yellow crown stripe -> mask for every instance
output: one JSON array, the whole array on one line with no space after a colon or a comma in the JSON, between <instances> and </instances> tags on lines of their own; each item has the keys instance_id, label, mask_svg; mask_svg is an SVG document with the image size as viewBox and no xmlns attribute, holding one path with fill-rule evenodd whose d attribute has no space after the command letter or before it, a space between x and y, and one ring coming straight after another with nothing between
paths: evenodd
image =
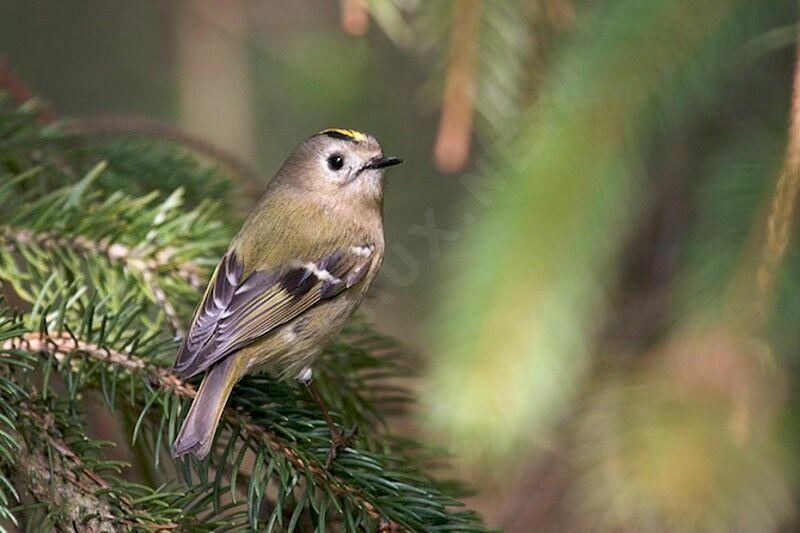
<instances>
[{"instance_id":1,"label":"yellow crown stripe","mask_svg":"<svg viewBox=\"0 0 800 533\"><path fill-rule=\"evenodd\" d=\"M354 130L350 129L336 128L329 128L321 131L319 134L324 134L335 133L352 139L355 141L364 141L367 137L364 133Z\"/></svg>"}]
</instances>

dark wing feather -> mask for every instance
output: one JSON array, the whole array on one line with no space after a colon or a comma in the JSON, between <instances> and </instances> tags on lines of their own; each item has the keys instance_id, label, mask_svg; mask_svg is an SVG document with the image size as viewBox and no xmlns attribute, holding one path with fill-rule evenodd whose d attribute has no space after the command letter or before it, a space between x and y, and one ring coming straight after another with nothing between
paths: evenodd
<instances>
[{"instance_id":1,"label":"dark wing feather","mask_svg":"<svg viewBox=\"0 0 800 533\"><path fill-rule=\"evenodd\" d=\"M189 331L179 349L174 369L187 378L201 372L217 361L249 344L281 325L295 318L319 302L333 297L358 283L368 271L373 259L371 255L354 254L350 251L336 251L316 262L277 269L269 272L257 270L242 280L243 266L234 252L229 252L221 261L198 308Z\"/></svg>"},{"instance_id":2,"label":"dark wing feather","mask_svg":"<svg viewBox=\"0 0 800 533\"><path fill-rule=\"evenodd\" d=\"M227 254L222 259L215 271L198 308L196 312L191 326L178 352L175 368L179 371L191 364L193 356L211 339L215 331L217 321L230 304L233 298L235 290L240 283L243 267L241 263L236 260L235 254Z\"/></svg>"}]
</instances>

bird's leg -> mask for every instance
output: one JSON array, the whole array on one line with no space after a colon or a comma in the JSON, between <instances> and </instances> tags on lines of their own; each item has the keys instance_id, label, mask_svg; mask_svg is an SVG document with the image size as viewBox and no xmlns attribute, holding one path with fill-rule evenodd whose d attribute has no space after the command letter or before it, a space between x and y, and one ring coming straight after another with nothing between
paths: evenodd
<instances>
[{"instance_id":1,"label":"bird's leg","mask_svg":"<svg viewBox=\"0 0 800 533\"><path fill-rule=\"evenodd\" d=\"M348 446L351 444L357 428L354 426L350 431L344 432L332 419L313 380L308 380L306 385L310 394L321 410L324 419L329 428L331 435L330 446L327 455L324 469L328 470L336 456L339 448Z\"/></svg>"}]
</instances>

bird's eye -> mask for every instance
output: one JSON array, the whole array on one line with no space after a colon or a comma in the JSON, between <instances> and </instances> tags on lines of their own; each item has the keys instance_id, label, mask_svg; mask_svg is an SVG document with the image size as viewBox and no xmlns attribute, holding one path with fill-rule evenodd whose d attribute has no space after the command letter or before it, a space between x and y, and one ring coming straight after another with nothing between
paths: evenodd
<instances>
[{"instance_id":1,"label":"bird's eye","mask_svg":"<svg viewBox=\"0 0 800 533\"><path fill-rule=\"evenodd\" d=\"M344 158L339 154L334 154L329 156L327 160L329 166L332 170L337 171L343 167L344 163Z\"/></svg>"}]
</instances>

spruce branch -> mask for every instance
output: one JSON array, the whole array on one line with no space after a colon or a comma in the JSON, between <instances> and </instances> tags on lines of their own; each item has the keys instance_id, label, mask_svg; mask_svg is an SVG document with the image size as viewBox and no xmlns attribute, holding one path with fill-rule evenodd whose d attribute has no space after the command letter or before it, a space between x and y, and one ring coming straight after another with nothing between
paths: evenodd
<instances>
[{"instance_id":1,"label":"spruce branch","mask_svg":"<svg viewBox=\"0 0 800 533\"><path fill-rule=\"evenodd\" d=\"M23 228L18 228L3 226L0 230L0 234L5 238L7 246L12 246L16 243L33 243L46 247L70 247L80 252L90 252L105 256L111 261L118 261L133 269L150 276L159 275L164 272L172 271L185 281L193 288L201 290L205 287L205 282L202 269L196 264L190 262L172 263L171 258L175 251L168 247L159 250L154 254L146 254L118 242L96 241L80 235L71 237L51 234L46 232L35 233Z\"/></svg>"},{"instance_id":2,"label":"spruce branch","mask_svg":"<svg viewBox=\"0 0 800 533\"><path fill-rule=\"evenodd\" d=\"M192 503L196 504L198 493L193 490L171 490L165 487L151 488L126 482L118 477L125 463L105 460L95 455L100 445L86 436L84 427L71 415L66 405L56 400L46 401L33 397L21 403L18 430L14 436L20 444L13 461L1 464L13 472L16 486L24 490L20 505L13 510L17 513L29 513L29 520L34 521L37 510L44 509L43 519L58 527L69 525L80 531L144 531L186 529L199 530L214 529L218 522L198 517L204 506L200 497L200 507L192 509ZM236 516L231 516L231 521L235 522Z\"/></svg>"},{"instance_id":3,"label":"spruce branch","mask_svg":"<svg viewBox=\"0 0 800 533\"><path fill-rule=\"evenodd\" d=\"M170 521L161 523L145 522L139 524L127 518L136 514L136 506L128 496L117 493L111 483L86 465L64 440L51 435L52 418L28 408L22 415L33 422L40 438L38 449L26 444L21 445L15 465L17 476L30 490L31 494L39 501L53 501L67 521L85 531L95 531L114 532L121 525L131 528L138 525L150 530L170 530L179 528L180 524ZM115 500L121 506L122 516L115 516L108 498ZM57 452L57 461L45 450L48 446Z\"/></svg>"},{"instance_id":4,"label":"spruce branch","mask_svg":"<svg viewBox=\"0 0 800 533\"><path fill-rule=\"evenodd\" d=\"M54 505L61 509L63 520L76 528L80 526L91 532L100 531L109 532L114 531L114 518L107 503L94 495L91 489L83 485L71 471L52 468L45 453L34 453L25 447L18 452L16 464L16 476L20 484L25 485L37 501L52 501Z\"/></svg>"},{"instance_id":5,"label":"spruce branch","mask_svg":"<svg viewBox=\"0 0 800 533\"><path fill-rule=\"evenodd\" d=\"M96 194L87 190L107 169L106 163L99 163L74 185L59 188L41 197L29 186L40 171L36 168L11 179L0 190L0 203L8 206L0 219L0 241L5 244L5 252L0 253L0 269L5 271L4 277L17 287L19 293L32 304L36 296L22 285L27 276L18 276L19 269L31 271L33 256L40 262L55 254L65 258L57 267L71 271L70 277L76 279L91 277L84 266L97 258L140 280L141 292L161 309L174 335L183 334L182 324L196 297L196 292L204 286L204 268L197 261L213 262L209 252L221 248L224 237L221 225L209 217L215 212L210 203L202 204L186 214L177 210L182 206L183 190L177 189L160 202L154 193L131 199L116 192L100 204L92 200ZM23 204L12 205L13 194L19 191ZM119 232L120 222L124 222L127 231Z\"/></svg>"},{"instance_id":6,"label":"spruce branch","mask_svg":"<svg viewBox=\"0 0 800 533\"><path fill-rule=\"evenodd\" d=\"M140 249L135 249L117 242L113 243L106 240L96 241L81 235L69 237L55 235L45 232L37 233L21 228L0 226L0 239L4 240L6 245L11 248L19 244L34 244L48 249L59 248L71 248L80 253L94 253L105 257L112 262L117 262L139 273L151 291L156 301L161 307L174 334L180 336L185 334L181 318L174 306L165 293L158 276L165 272L172 272L187 283L192 288L200 290L205 284L200 267L189 261L174 263L171 258L175 251L167 246L154 253L145 253Z\"/></svg>"},{"instance_id":7,"label":"spruce branch","mask_svg":"<svg viewBox=\"0 0 800 533\"><path fill-rule=\"evenodd\" d=\"M88 437L84 426L75 415L74 406L57 397L47 385L49 380L46 376L40 393L23 376L35 368L35 363L26 352L14 348L4 349L10 343L4 342L0 354L0 461L0 488L16 487L11 495L20 505L10 509L12 499L0 494L0 517L16 525L20 524L15 515L27 514L26 523L40 519L60 527L68 525L83 531L117 531L121 527L133 531L176 529L193 523L195 515L180 510L197 495L191 491L172 492L161 487L155 490L130 484L116 477L123 463L104 460L95 454L102 444ZM0 337L7 341L21 334L14 321L5 320L0 323ZM51 350L60 343L46 341ZM34 517L42 509L44 516ZM17 342L25 342L21 336ZM0 532L4 530L0 521Z\"/></svg>"},{"instance_id":8,"label":"spruce branch","mask_svg":"<svg viewBox=\"0 0 800 533\"><path fill-rule=\"evenodd\" d=\"M6 340L0 347L4 351L23 349L27 352L53 355L60 363L72 357L82 355L106 363L110 363L132 373L147 375L152 383L161 390L181 397L192 398L196 393L195 387L181 379L167 368L149 363L134 355L82 340L69 333L41 333L29 332L18 338ZM245 414L228 405L223 416L230 425L235 426L243 438L264 444L283 456L296 470L311 476L317 485L330 487L337 495L351 499L379 524L382 531L398 531L408 529L404 525L383 515L380 509L364 494L362 489L349 483L346 478L324 468L321 459L310 456L302 450L261 425L254 422Z\"/></svg>"},{"instance_id":9,"label":"spruce branch","mask_svg":"<svg viewBox=\"0 0 800 533\"><path fill-rule=\"evenodd\" d=\"M133 135L149 138L163 139L177 143L213 160L233 176L249 197L256 198L260 196L264 187L254 171L233 154L205 140L162 122L146 118L131 116L100 116L69 121L66 126L66 130L84 134L91 138L113 138L122 135Z\"/></svg>"},{"instance_id":10,"label":"spruce branch","mask_svg":"<svg viewBox=\"0 0 800 533\"><path fill-rule=\"evenodd\" d=\"M165 368L148 364L138 357L89 342L83 341L67 333L53 334L27 333L19 339L10 339L3 343L2 350L11 350L22 348L31 353L42 353L51 354L60 362L74 354L82 354L100 361L111 363L132 372L146 372L159 388L180 396L192 398L196 395L196 389ZM278 436L251 421L244 415L227 406L224 415L225 419L232 424L238 425L245 436L268 445L277 452L283 454L296 469L310 473L321 484L328 484L334 488L338 494L351 497L373 518L380 522L385 531L393 531L406 529L399 524L382 516L373 504L366 499L358 488L351 486L344 480L337 478L324 468L321 462L305 457Z\"/></svg>"}]
</instances>

